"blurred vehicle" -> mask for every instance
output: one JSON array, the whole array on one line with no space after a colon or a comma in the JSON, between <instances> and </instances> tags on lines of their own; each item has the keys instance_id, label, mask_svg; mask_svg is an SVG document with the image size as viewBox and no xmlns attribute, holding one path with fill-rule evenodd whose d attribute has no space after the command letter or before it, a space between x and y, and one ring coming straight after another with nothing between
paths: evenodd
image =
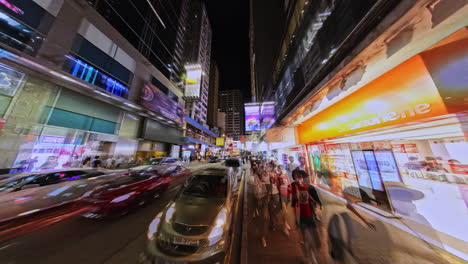
<instances>
[{"instance_id":1,"label":"blurred vehicle","mask_svg":"<svg viewBox=\"0 0 468 264\"><path fill-rule=\"evenodd\" d=\"M213 156L211 157L210 158L209 163L216 163L220 162L220 160L217 156Z\"/></svg>"},{"instance_id":2,"label":"blurred vehicle","mask_svg":"<svg viewBox=\"0 0 468 264\"><path fill-rule=\"evenodd\" d=\"M116 175L109 174L98 177L94 177L70 181L64 181L56 184L14 192L6 193L0 195L0 227L0 242L25 234L35 231L73 216L83 214L87 209L79 202L82 196L88 191L92 190L98 186L114 181Z\"/></svg>"},{"instance_id":3,"label":"blurred vehicle","mask_svg":"<svg viewBox=\"0 0 468 264\"><path fill-rule=\"evenodd\" d=\"M157 157L159 158L154 158L150 160L150 165L160 165L169 164L178 165L182 165L182 161L181 160L177 158L167 157Z\"/></svg>"},{"instance_id":4,"label":"blurred vehicle","mask_svg":"<svg viewBox=\"0 0 468 264\"><path fill-rule=\"evenodd\" d=\"M139 263L216 263L222 261L229 245L233 215L235 202L237 198L237 183L234 178L232 169L220 166L199 171L189 180L165 209L156 216L149 226L147 237L147 246L145 252L140 255Z\"/></svg>"},{"instance_id":5,"label":"blurred vehicle","mask_svg":"<svg viewBox=\"0 0 468 264\"><path fill-rule=\"evenodd\" d=\"M82 201L85 205L90 207L89 211L82 216L89 218L100 218L108 216L120 216L125 214L136 207L151 203L154 199L158 197L168 189L177 186L182 185L191 174L190 170L178 165L158 165L146 167L142 170L123 173L112 182L99 187L85 194Z\"/></svg>"},{"instance_id":6,"label":"blurred vehicle","mask_svg":"<svg viewBox=\"0 0 468 264\"><path fill-rule=\"evenodd\" d=\"M105 172L98 170L85 170L66 170L50 172L36 173L29 173L15 174L10 177L5 179L0 182L0 193L16 192L17 191L56 184L66 181L72 181L76 180L83 179L105 175ZM3 175L2 177L7 177L7 175Z\"/></svg>"},{"instance_id":7,"label":"blurred vehicle","mask_svg":"<svg viewBox=\"0 0 468 264\"><path fill-rule=\"evenodd\" d=\"M240 181L243 170L243 164L241 159L239 158L229 158L224 162L224 166L229 167L230 167L234 170L237 181Z\"/></svg>"}]
</instances>

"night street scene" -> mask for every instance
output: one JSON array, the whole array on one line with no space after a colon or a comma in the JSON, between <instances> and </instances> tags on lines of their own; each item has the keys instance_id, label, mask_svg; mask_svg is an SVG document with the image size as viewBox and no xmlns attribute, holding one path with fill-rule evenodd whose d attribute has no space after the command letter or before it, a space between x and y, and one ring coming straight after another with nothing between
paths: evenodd
<instances>
[{"instance_id":1,"label":"night street scene","mask_svg":"<svg viewBox=\"0 0 468 264\"><path fill-rule=\"evenodd\" d=\"M0 264L468 264L468 0L0 0Z\"/></svg>"}]
</instances>

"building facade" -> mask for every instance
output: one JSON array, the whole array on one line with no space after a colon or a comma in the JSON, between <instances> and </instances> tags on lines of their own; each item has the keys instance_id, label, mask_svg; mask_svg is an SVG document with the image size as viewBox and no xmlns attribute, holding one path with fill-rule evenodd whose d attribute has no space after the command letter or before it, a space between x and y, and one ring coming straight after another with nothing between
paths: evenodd
<instances>
[{"instance_id":1,"label":"building facade","mask_svg":"<svg viewBox=\"0 0 468 264\"><path fill-rule=\"evenodd\" d=\"M0 163L0 168L15 168L21 171L34 171L46 169L58 169L81 165L80 161L90 156L111 157L124 156L127 161L161 155L178 155L183 144L182 133L184 122L184 108L183 91L170 80L172 72L165 68L174 61L173 53L165 53L164 45L170 52L177 38L168 37L168 42L159 43L161 48L156 49L156 36L170 27L176 15L164 16L158 6L154 6L156 12L145 12L151 7L132 6L126 6L118 1L111 6L105 6L105 1L55 1L51 2L37 1L10 1L10 5L0 4L1 20L5 37L0 39L0 69L4 84L0 90L0 148L3 154ZM122 17L122 8L135 16L130 18ZM139 21L138 28L133 24L135 20ZM177 11L166 6L166 10Z\"/></svg>"},{"instance_id":2,"label":"building facade","mask_svg":"<svg viewBox=\"0 0 468 264\"><path fill-rule=\"evenodd\" d=\"M220 111L226 113L226 136L234 138L234 140L239 140L241 135L243 135L244 128L243 105L243 99L242 94L240 90L226 90L219 92L219 101Z\"/></svg>"},{"instance_id":3,"label":"building facade","mask_svg":"<svg viewBox=\"0 0 468 264\"><path fill-rule=\"evenodd\" d=\"M213 59L211 63L210 76L210 83L208 97L208 106L207 123L211 128L215 128L219 127L217 116L219 111L219 70L216 63Z\"/></svg>"},{"instance_id":4,"label":"building facade","mask_svg":"<svg viewBox=\"0 0 468 264\"><path fill-rule=\"evenodd\" d=\"M321 224L329 227L334 225L333 220L347 214L342 208L351 205L377 228L371 233L364 231L353 237L354 241L366 241L368 250L358 253L355 257L373 263L384 261L391 263L405 263L409 259L416 263L465 263L468 259L466 244L468 234L463 226L468 218L466 211L466 189L468 161L464 151L468 146L467 101L468 84L461 73L466 66L468 56L467 45L468 38L466 18L468 7L463 1L422 1L400 1L396 4L386 1L389 6L377 6L375 1L360 1L361 5L352 6L346 1L322 1L313 8L300 1L304 6L291 11L297 19L288 20L280 53L273 74L279 126L266 131L263 152L273 155L281 164L288 164L290 158L310 174L310 183L317 187L323 200L336 205L326 211ZM358 246L352 241L348 246L357 253ZM370 34L366 27L374 29ZM371 17L380 19L368 21Z\"/></svg>"},{"instance_id":5,"label":"building facade","mask_svg":"<svg viewBox=\"0 0 468 264\"><path fill-rule=\"evenodd\" d=\"M185 87L186 91L185 92L187 102L186 105L186 110L189 117L206 126L208 115L208 98L210 82L211 43L212 39L212 34L211 25L209 21L206 8L204 2L200 0L196 0L194 1L187 1L188 3L190 12L187 18L186 29L186 43L185 56L186 64L193 68L186 67L187 71L196 68L201 75L197 77L196 86L192 85Z\"/></svg>"}]
</instances>

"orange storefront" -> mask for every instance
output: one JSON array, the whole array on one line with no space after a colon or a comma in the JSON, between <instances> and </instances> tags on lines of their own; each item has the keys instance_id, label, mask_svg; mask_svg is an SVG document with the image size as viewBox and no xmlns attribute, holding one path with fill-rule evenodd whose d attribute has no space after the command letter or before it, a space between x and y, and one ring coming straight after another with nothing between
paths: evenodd
<instances>
[{"instance_id":1,"label":"orange storefront","mask_svg":"<svg viewBox=\"0 0 468 264\"><path fill-rule=\"evenodd\" d=\"M296 127L296 135L298 142L304 146L308 166L313 184L336 195L348 198L369 208L389 214L408 219L433 228L445 235L448 241L468 241L468 231L464 226L468 221L468 120L467 116L468 92L468 31L463 29L422 53L415 56L308 119Z\"/></svg>"}]
</instances>

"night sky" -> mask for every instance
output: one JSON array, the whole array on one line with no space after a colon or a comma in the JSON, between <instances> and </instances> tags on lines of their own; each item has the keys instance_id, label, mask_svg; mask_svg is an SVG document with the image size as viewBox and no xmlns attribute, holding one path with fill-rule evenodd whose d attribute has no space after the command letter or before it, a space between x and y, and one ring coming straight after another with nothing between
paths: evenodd
<instances>
[{"instance_id":1,"label":"night sky","mask_svg":"<svg viewBox=\"0 0 468 264\"><path fill-rule=\"evenodd\" d=\"M216 0L205 0L208 10L208 14L213 30L212 55L217 63L220 71L220 90L240 89L247 101L250 101L249 43L248 33L249 19L249 0L224 1Z\"/></svg>"}]
</instances>

